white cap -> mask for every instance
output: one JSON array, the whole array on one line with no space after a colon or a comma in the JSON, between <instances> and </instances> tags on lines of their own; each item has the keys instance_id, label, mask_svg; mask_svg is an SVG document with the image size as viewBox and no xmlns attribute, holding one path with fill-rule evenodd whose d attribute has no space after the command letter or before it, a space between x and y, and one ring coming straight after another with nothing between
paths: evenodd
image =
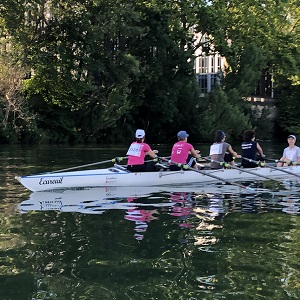
<instances>
[{"instance_id":1,"label":"white cap","mask_svg":"<svg viewBox=\"0 0 300 300\"><path fill-rule=\"evenodd\" d=\"M136 138L143 138L145 135L145 131L141 129L137 129L135 135Z\"/></svg>"},{"instance_id":2,"label":"white cap","mask_svg":"<svg viewBox=\"0 0 300 300\"><path fill-rule=\"evenodd\" d=\"M293 138L296 142L296 136L294 135L289 135L288 138Z\"/></svg>"}]
</instances>

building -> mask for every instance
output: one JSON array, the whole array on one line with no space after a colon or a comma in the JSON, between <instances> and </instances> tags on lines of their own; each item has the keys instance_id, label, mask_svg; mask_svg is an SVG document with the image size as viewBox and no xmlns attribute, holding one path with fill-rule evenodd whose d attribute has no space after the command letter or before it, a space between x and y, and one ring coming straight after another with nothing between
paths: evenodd
<instances>
[{"instance_id":1,"label":"building","mask_svg":"<svg viewBox=\"0 0 300 300\"><path fill-rule=\"evenodd\" d=\"M211 44L210 39L207 35L199 33L195 33L195 45L202 45L196 49L195 54L195 60L194 67L198 82L200 90L203 95L210 92L215 84L219 84L224 70L226 65L226 59L217 53L207 55L204 50L205 46Z\"/></svg>"}]
</instances>

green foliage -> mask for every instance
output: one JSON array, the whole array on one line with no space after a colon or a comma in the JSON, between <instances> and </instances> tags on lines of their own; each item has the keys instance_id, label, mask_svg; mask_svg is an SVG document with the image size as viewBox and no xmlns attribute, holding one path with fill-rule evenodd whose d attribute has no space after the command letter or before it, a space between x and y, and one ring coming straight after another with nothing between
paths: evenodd
<instances>
[{"instance_id":1,"label":"green foliage","mask_svg":"<svg viewBox=\"0 0 300 300\"><path fill-rule=\"evenodd\" d=\"M272 72L274 77L284 73L287 77L291 74L299 74L299 66L297 66L300 54L299 41L300 18L299 1L275 1L269 0L262 2L258 0L247 0L239 3L232 1L214 1L210 9L215 12L210 16L214 16L215 22L221 23L220 26L210 27L210 32L215 38L217 48L227 59L233 71L239 69L240 56L249 43L253 44L264 55L258 70L263 70L267 64Z\"/></svg>"},{"instance_id":2,"label":"green foliage","mask_svg":"<svg viewBox=\"0 0 300 300\"><path fill-rule=\"evenodd\" d=\"M244 99L253 94L257 82L264 71L270 71L275 81L275 87L282 103L282 112L290 112L279 119L279 126L283 131L298 130L296 110L297 86L300 77L299 66L300 57L299 36L300 16L299 1L246 0L242 2L217 0L212 2L191 0L174 2L165 0L131 1L117 1L98 0L88 1L74 0L28 1L3 0L0 5L0 21L1 53L10 52L17 67L25 71L23 85L20 99L26 99L31 116L26 115L28 121L22 128L36 139L48 140L52 142L95 142L110 141L115 142L129 140L137 126L146 129L149 139L158 142L171 141L178 130L186 129L199 141L211 140L215 130L220 128L238 138L245 129L259 127L257 121ZM204 54L219 52L226 57L228 63L222 82L222 87L200 99L193 69L194 52L201 47ZM196 29L209 37L207 42L194 45L193 34ZM291 91L286 90L286 82L291 82ZM10 123L10 131L18 131ZM20 141L22 134L15 133Z\"/></svg>"},{"instance_id":3,"label":"green foliage","mask_svg":"<svg viewBox=\"0 0 300 300\"><path fill-rule=\"evenodd\" d=\"M269 120L274 117L271 115L277 112L274 112L274 108L266 106L262 107L257 106L257 107L249 109L249 115L251 115L251 118L250 118L253 129L256 133L256 138L260 140L269 140L273 137L272 136L274 129L274 123Z\"/></svg>"},{"instance_id":4,"label":"green foliage","mask_svg":"<svg viewBox=\"0 0 300 300\"><path fill-rule=\"evenodd\" d=\"M208 140L212 141L217 130L220 129L226 132L227 135L231 135L237 138L242 136L245 130L247 130L252 127L249 121L249 116L245 116L243 110L239 107L233 104L238 100L235 99L236 95L234 90L231 91L231 99L220 87L216 87L213 91L201 100L198 110L199 116L199 129L201 133L201 138L206 141Z\"/></svg>"},{"instance_id":5,"label":"green foliage","mask_svg":"<svg viewBox=\"0 0 300 300\"><path fill-rule=\"evenodd\" d=\"M277 126L281 129L283 138L286 138L286 135L291 133L300 136L300 126L299 121L300 109L299 105L300 91L300 84L295 84L294 86L293 81L289 80L284 83L282 82L281 92L278 99L279 106L280 112L280 117L278 121Z\"/></svg>"},{"instance_id":6,"label":"green foliage","mask_svg":"<svg viewBox=\"0 0 300 300\"><path fill-rule=\"evenodd\" d=\"M262 50L258 48L254 43L249 43L241 52L237 62L239 67L235 70L228 70L225 77L224 82L225 90L229 92L234 89L238 91L239 95L246 97L252 94L254 90L255 84L259 81L262 71L262 70L266 68L266 63L264 55Z\"/></svg>"}]
</instances>

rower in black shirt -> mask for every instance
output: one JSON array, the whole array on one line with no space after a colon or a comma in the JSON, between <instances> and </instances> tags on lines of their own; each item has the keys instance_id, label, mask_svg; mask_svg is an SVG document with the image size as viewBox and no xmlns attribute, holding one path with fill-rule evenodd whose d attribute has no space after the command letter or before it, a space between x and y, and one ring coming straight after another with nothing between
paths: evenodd
<instances>
[{"instance_id":1,"label":"rower in black shirt","mask_svg":"<svg viewBox=\"0 0 300 300\"><path fill-rule=\"evenodd\" d=\"M251 130L245 132L244 137L244 141L241 146L242 150L242 157L244 157L252 160L257 161L258 157L258 153L261 157L264 157L263 151L261 147L255 140L255 132ZM257 164L249 161L247 160L242 160L241 166L245 168L252 168L257 167Z\"/></svg>"}]
</instances>

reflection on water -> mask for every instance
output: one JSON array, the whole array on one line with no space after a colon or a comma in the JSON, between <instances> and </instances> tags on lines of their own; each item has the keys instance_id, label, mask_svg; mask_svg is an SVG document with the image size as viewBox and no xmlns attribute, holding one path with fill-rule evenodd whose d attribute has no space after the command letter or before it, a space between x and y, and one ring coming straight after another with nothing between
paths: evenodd
<instances>
[{"instance_id":1,"label":"reflection on water","mask_svg":"<svg viewBox=\"0 0 300 300\"><path fill-rule=\"evenodd\" d=\"M226 184L200 186L157 188L93 188L31 193L13 181L14 174L33 173L37 170L43 171L53 163L45 158L54 152L63 163L54 167L58 169L70 166L73 160L83 164L94 160L98 160L98 149L85 149L81 151L78 147L73 149L37 149L36 153L26 149L21 158L14 150L5 152L2 165L0 193L0 262L0 299L19 300L59 300L76 299L87 300L110 299L205 299L209 300L224 299L242 300L251 299L300 299L299 279L300 275L299 253L300 245L300 227L299 214L300 184L296 182L284 185L274 181L242 183L254 187L254 193ZM81 154L86 156L86 161L80 161Z\"/></svg>"},{"instance_id":2,"label":"reflection on water","mask_svg":"<svg viewBox=\"0 0 300 300\"><path fill-rule=\"evenodd\" d=\"M219 299L215 295L232 299L248 299L254 291L264 298L280 299L288 293L292 298L298 296L298 286L299 264L296 259L297 253L292 250L300 245L300 237L295 229L300 227L297 219L282 223L282 215L299 215L299 196L295 190L287 190L268 192L262 187L262 193L254 194L232 193L230 185L228 193L224 184L221 193L210 193L196 187L167 190L162 189L96 188L33 193L17 206L19 212L33 214L40 220L36 225L44 227L42 220L50 220L58 231L50 227L48 235L43 232L33 240L42 242L46 236L50 241L43 251L39 250L33 254L44 267L37 270L41 288L36 294L44 297L34 299L56 299L57 295L66 295L48 280L61 273L65 281L69 274L78 282L82 280L86 283L101 282L99 290L89 290L92 300L98 297L123 299L125 293L127 299L147 299L148 294L161 299L173 299L174 294L184 299L202 299L206 294L206 299ZM96 215L97 219L90 219L89 224L85 224L87 220L75 217L77 224L76 231L71 234L77 243L66 238L70 222L67 217L48 215L51 210L61 213L76 213L80 216L87 215ZM104 223L100 222L107 232L103 234L99 229L92 233L93 223L97 223L106 216ZM66 260L70 242L77 252L70 261ZM281 291L276 297L273 291L274 286L281 286ZM59 240L64 240L63 245L52 247ZM118 284L120 291L115 291L114 282ZM252 287L245 288L245 284L250 282ZM185 298L184 293L190 293L191 297ZM55 260L55 253L60 256L59 260ZM239 297L231 297L234 293ZM86 236L91 233L91 239ZM133 241L139 243L134 246ZM70 286L71 291L76 288ZM95 242L94 237L100 241Z\"/></svg>"},{"instance_id":3,"label":"reflection on water","mask_svg":"<svg viewBox=\"0 0 300 300\"><path fill-rule=\"evenodd\" d=\"M154 220L159 220L161 215L166 214L175 218L179 227L212 230L217 227L212 224L212 221L220 221L229 213L252 213L256 214L271 211L281 210L282 212L295 215L299 213L299 196L293 195L293 190L285 190L273 192L264 188L260 188L261 193L254 194L252 193L233 193L232 186L228 185L222 185L218 187L214 186L203 187L191 186L188 188L180 187L165 188L150 187L146 188L126 187L87 188L59 190L32 193L27 200L23 201L17 205L16 210L21 213L26 213L34 211L47 211L52 210L62 212L70 212L101 215L110 210L120 210L124 211L124 219L135 223L135 236L137 240L142 240L150 222ZM288 191L289 196L285 196Z\"/></svg>"}]
</instances>

